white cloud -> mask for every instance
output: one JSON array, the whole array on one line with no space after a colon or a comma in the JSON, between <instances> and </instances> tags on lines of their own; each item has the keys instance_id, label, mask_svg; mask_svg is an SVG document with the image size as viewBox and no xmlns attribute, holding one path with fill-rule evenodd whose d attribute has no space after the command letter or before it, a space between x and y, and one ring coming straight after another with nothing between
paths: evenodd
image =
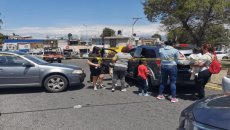
<instances>
[{"instance_id":1,"label":"white cloud","mask_svg":"<svg viewBox=\"0 0 230 130\"><path fill-rule=\"evenodd\" d=\"M132 26L114 25L86 25L88 26L78 25L80 26L62 27L24 27L12 29L2 29L3 33L8 35L13 33L24 36L33 36L33 38L46 38L46 36L54 37L67 36L68 33L72 33L73 35L82 36L88 35L90 37L97 37L101 34L103 29L106 27L110 28L116 31L121 30L124 36L130 36L132 32ZM147 25L135 25L134 28L134 33L136 33L138 35L152 35L156 33L163 35L167 34L166 33L163 29L163 26L159 24L151 24Z\"/></svg>"}]
</instances>

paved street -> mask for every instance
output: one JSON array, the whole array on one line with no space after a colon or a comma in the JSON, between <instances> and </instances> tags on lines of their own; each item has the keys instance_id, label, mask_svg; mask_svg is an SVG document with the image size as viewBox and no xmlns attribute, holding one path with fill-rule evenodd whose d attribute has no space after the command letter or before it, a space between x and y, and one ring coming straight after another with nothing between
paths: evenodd
<instances>
[{"instance_id":1,"label":"paved street","mask_svg":"<svg viewBox=\"0 0 230 130\"><path fill-rule=\"evenodd\" d=\"M47 93L41 88L0 89L0 110L1 114L0 119L0 130L75 130L173 130L177 128L179 116L182 110L195 101L191 101L191 95L188 90L190 86L179 86L182 87L187 87L184 91L180 90L178 93L179 103L170 104L169 100L159 101L153 96L145 97L138 96L136 87L130 87L127 92L116 91L113 93L108 89L95 91L92 89L91 84L87 82L89 78L89 73L88 66L85 59L78 60L65 60L63 63L76 64L83 68L87 75L84 86L74 87L65 92L57 93ZM221 91L212 90L206 89L207 95L221 93ZM108 75L104 84L109 88L111 87L111 80ZM153 93L154 96L157 94Z\"/></svg>"}]
</instances>

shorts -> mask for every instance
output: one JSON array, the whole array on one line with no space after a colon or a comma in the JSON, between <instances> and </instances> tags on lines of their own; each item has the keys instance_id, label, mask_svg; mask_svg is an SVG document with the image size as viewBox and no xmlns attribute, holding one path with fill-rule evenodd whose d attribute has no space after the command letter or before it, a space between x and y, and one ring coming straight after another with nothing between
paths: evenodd
<instances>
[{"instance_id":1,"label":"shorts","mask_svg":"<svg viewBox=\"0 0 230 130\"><path fill-rule=\"evenodd\" d=\"M101 73L101 69L99 68L95 69L97 68L93 68L92 70L91 68L91 76L99 76Z\"/></svg>"}]
</instances>

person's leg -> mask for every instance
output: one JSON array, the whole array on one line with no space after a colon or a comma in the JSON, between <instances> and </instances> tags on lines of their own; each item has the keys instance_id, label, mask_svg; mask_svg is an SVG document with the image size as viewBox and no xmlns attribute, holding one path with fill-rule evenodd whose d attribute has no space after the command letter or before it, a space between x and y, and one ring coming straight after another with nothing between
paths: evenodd
<instances>
[{"instance_id":1,"label":"person's leg","mask_svg":"<svg viewBox=\"0 0 230 130\"><path fill-rule=\"evenodd\" d=\"M142 82L142 78L141 77L137 77L138 85L138 89L140 97L141 96L143 95Z\"/></svg>"},{"instance_id":2,"label":"person's leg","mask_svg":"<svg viewBox=\"0 0 230 130\"><path fill-rule=\"evenodd\" d=\"M98 76L93 76L93 82L94 90L97 90L97 84Z\"/></svg>"},{"instance_id":3,"label":"person's leg","mask_svg":"<svg viewBox=\"0 0 230 130\"><path fill-rule=\"evenodd\" d=\"M126 86L125 87L126 82L125 81L126 69L121 68L119 72L119 76L121 84L121 90L125 90Z\"/></svg>"},{"instance_id":4,"label":"person's leg","mask_svg":"<svg viewBox=\"0 0 230 130\"><path fill-rule=\"evenodd\" d=\"M161 66L161 79L159 91L157 98L157 99L161 99L159 100L164 99L165 99L164 94L163 96L163 91L164 91L166 84L167 86L168 77L168 73L167 66Z\"/></svg>"},{"instance_id":5,"label":"person's leg","mask_svg":"<svg viewBox=\"0 0 230 130\"><path fill-rule=\"evenodd\" d=\"M147 81L148 82L147 80L143 80L143 90L144 94L147 94L148 90L147 92L148 89Z\"/></svg>"},{"instance_id":6,"label":"person's leg","mask_svg":"<svg viewBox=\"0 0 230 130\"><path fill-rule=\"evenodd\" d=\"M99 79L99 84L101 88L104 88L105 87L103 83L104 78L104 74L100 74L99 77L98 81Z\"/></svg>"},{"instance_id":7,"label":"person's leg","mask_svg":"<svg viewBox=\"0 0 230 130\"><path fill-rule=\"evenodd\" d=\"M113 72L112 85L112 91L115 91L116 84L118 79L118 72L116 68L114 68Z\"/></svg>"},{"instance_id":8,"label":"person's leg","mask_svg":"<svg viewBox=\"0 0 230 130\"><path fill-rule=\"evenodd\" d=\"M205 96L205 85L206 85L208 81L211 76L211 74L208 69L206 70L204 70L202 74L203 80L202 85L201 83L200 94L200 98L204 98Z\"/></svg>"},{"instance_id":9,"label":"person's leg","mask_svg":"<svg viewBox=\"0 0 230 130\"><path fill-rule=\"evenodd\" d=\"M196 90L198 94L199 99L200 98L204 98L205 94L204 96L204 87L205 81L204 80L205 76L205 72L203 71L198 74L198 78L196 80Z\"/></svg>"},{"instance_id":10,"label":"person's leg","mask_svg":"<svg viewBox=\"0 0 230 130\"><path fill-rule=\"evenodd\" d=\"M170 80L170 84L171 94L172 98L176 98L176 86L177 72L177 66L171 66L169 70L170 71L169 74Z\"/></svg>"},{"instance_id":11,"label":"person's leg","mask_svg":"<svg viewBox=\"0 0 230 130\"><path fill-rule=\"evenodd\" d=\"M159 95L163 96L161 95L163 95L163 91L164 91L166 84L167 86L168 76L168 72L166 66L162 66L161 69L161 79L159 91Z\"/></svg>"}]
</instances>

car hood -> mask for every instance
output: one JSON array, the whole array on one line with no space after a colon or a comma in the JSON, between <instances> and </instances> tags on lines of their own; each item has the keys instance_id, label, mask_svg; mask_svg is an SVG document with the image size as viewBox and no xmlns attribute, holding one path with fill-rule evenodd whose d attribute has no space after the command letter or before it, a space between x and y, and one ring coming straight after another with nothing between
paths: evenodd
<instances>
[{"instance_id":1,"label":"car hood","mask_svg":"<svg viewBox=\"0 0 230 130\"><path fill-rule=\"evenodd\" d=\"M51 64L47 64L46 66L55 67L59 67L73 69L82 69L79 67L74 65L70 65L58 63L49 63Z\"/></svg>"},{"instance_id":2,"label":"car hood","mask_svg":"<svg viewBox=\"0 0 230 130\"><path fill-rule=\"evenodd\" d=\"M196 121L198 122L212 126L213 126L224 129L230 129L230 96L229 94L227 95L218 95L212 96L204 100L197 104L193 107L193 114Z\"/></svg>"}]
</instances>

